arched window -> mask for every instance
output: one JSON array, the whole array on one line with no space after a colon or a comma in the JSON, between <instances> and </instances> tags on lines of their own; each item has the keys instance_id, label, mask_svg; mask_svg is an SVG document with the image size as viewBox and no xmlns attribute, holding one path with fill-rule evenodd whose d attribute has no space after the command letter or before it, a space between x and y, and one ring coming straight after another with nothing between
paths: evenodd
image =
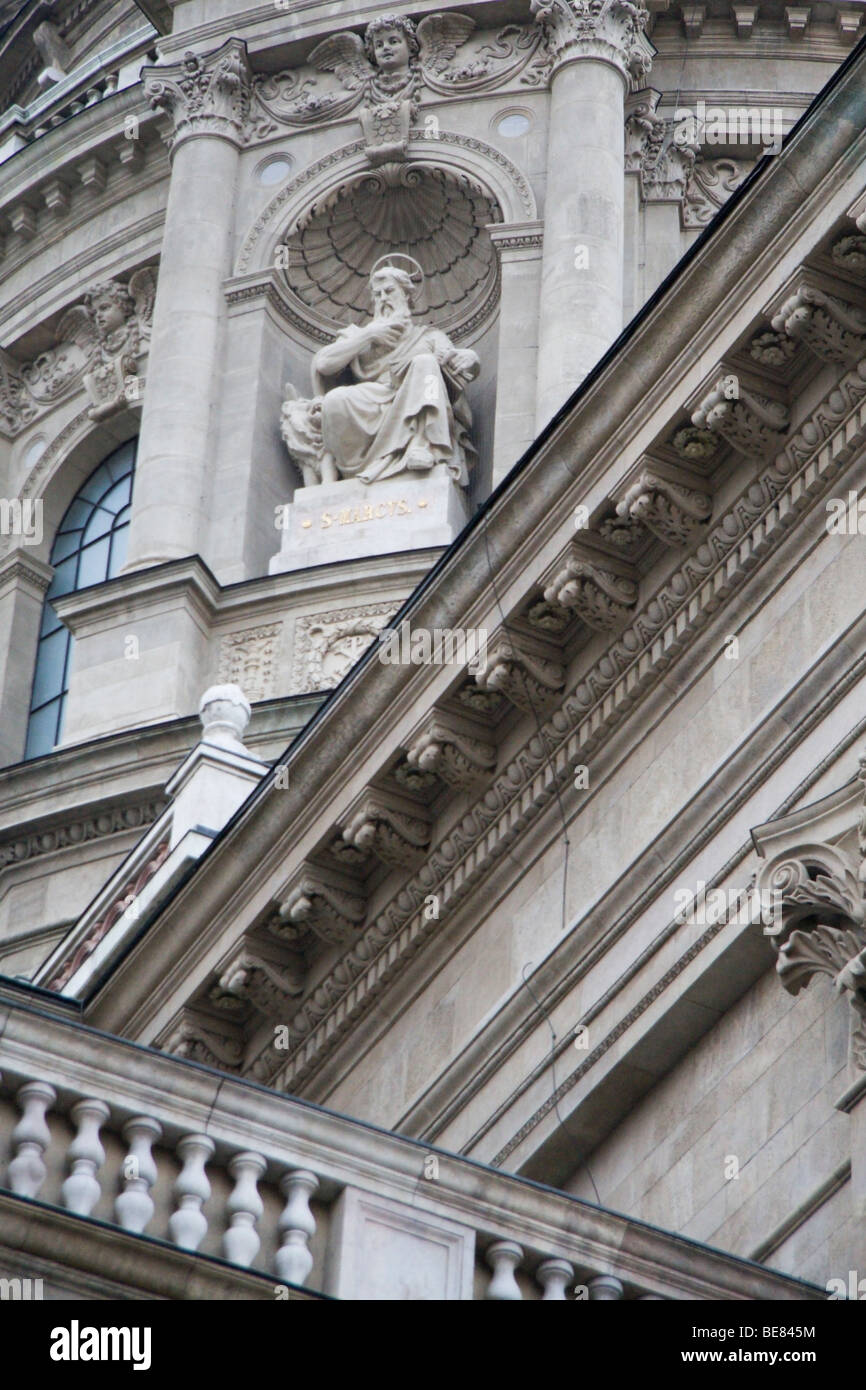
<instances>
[{"instance_id":1,"label":"arched window","mask_svg":"<svg viewBox=\"0 0 866 1390\"><path fill-rule=\"evenodd\" d=\"M51 752L61 736L73 636L57 617L51 600L115 577L125 560L136 449L135 439L117 449L96 468L69 506L58 529L49 558L55 572L43 608L31 700L25 760Z\"/></svg>"}]
</instances>

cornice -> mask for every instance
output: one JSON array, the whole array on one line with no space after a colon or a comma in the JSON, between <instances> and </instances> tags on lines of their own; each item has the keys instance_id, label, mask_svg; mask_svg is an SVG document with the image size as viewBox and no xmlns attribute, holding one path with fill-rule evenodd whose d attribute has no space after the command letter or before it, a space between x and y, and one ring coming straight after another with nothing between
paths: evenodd
<instances>
[{"instance_id":1,"label":"cornice","mask_svg":"<svg viewBox=\"0 0 866 1390\"><path fill-rule=\"evenodd\" d=\"M126 613L128 603L134 598L139 613L145 612L149 603L162 612L167 595L175 595L188 601L203 620L212 623L218 607L219 585L209 569L198 556L125 573L100 585L63 596L54 601L58 615L75 631L88 622L111 624L118 616Z\"/></svg>"},{"instance_id":2,"label":"cornice","mask_svg":"<svg viewBox=\"0 0 866 1390\"><path fill-rule=\"evenodd\" d=\"M439 1078L398 1122L399 1131L435 1139L525 1040L527 1026L538 1019L538 1007L551 1015L607 950L633 927L647 907L681 877L702 850L739 814L772 774L793 757L810 734L831 718L840 701L864 679L866 668L866 620L859 621L856 633L847 630L773 713L689 805L582 920L579 934L569 933L531 977L532 993L514 995L488 1027L469 1043L451 1069L450 1079ZM672 964L659 990L657 981L632 1007L625 1029L620 1018L574 1073L566 1078L552 1103L535 1112L501 1157L503 1163L569 1092L695 958L691 950ZM526 1074L504 1102L462 1146L463 1152L474 1152L521 1095L529 1092L551 1065L566 1064L574 1040L567 1034ZM866 733L866 719L861 720L802 778L774 813L779 818L801 804L815 785L859 744ZM683 929L675 917L655 936L649 946L619 974L608 990L580 1018L589 1027L674 935ZM755 853L751 838L742 843L707 879L707 890L726 884ZM701 938L701 952L715 939L724 922ZM804 692L809 691L809 711L804 715ZM695 834L689 831L684 821L699 827ZM606 777L595 781L596 796ZM700 680L700 664L692 677Z\"/></svg>"},{"instance_id":3,"label":"cornice","mask_svg":"<svg viewBox=\"0 0 866 1390\"><path fill-rule=\"evenodd\" d=\"M33 321L22 323L21 318L32 315L35 307L39 305L39 319L43 320L58 310L80 293L81 283L97 275L96 267L105 272L101 278L110 278L149 260L160 252L161 243L160 233L164 223L164 209L124 226L81 253L72 264L65 260L38 278L31 279L26 288L4 302L0 325L16 325L3 330L4 338L19 337L36 325ZM98 208L93 207L81 219L81 226L88 222L90 212L103 212L119 200L112 197ZM43 296L54 295L47 305ZM39 247L50 244L40 241Z\"/></svg>"},{"instance_id":4,"label":"cornice","mask_svg":"<svg viewBox=\"0 0 866 1390\"><path fill-rule=\"evenodd\" d=\"M478 887L516 838L570 780L575 761L584 762L655 686L743 580L755 574L787 536L794 521L824 493L866 439L866 358L847 373L769 468L750 483L692 553L652 597L543 726L445 839L429 849L424 865L368 927L357 944L340 959L338 974L321 983L290 1022L292 1033L304 1041L275 1072L264 1054L253 1065L254 1074L282 1089L296 1089L311 1076L381 990L385 978L390 982L473 889ZM432 921L424 915L424 902L433 891L439 899L439 918Z\"/></svg>"},{"instance_id":5,"label":"cornice","mask_svg":"<svg viewBox=\"0 0 866 1390\"><path fill-rule=\"evenodd\" d=\"M122 148L139 143L125 138L124 119L134 115L139 123L139 140L145 131L153 144L160 128L160 118L145 105L141 84L135 84L94 107L87 108L69 121L48 132L32 144L24 147L3 164L3 192L0 211L5 211L12 202L34 196L40 183L56 177L65 170L99 153L107 158L106 146L113 144Z\"/></svg>"}]
</instances>

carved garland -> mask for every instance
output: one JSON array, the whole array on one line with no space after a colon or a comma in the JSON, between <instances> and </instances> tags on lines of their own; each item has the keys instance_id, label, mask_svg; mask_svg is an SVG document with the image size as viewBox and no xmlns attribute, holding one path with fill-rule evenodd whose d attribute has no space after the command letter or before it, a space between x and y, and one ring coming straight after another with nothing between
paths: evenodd
<instances>
[{"instance_id":1,"label":"carved garland","mask_svg":"<svg viewBox=\"0 0 866 1390\"><path fill-rule=\"evenodd\" d=\"M104 913L89 929L74 951L45 982L45 987L60 992L115 924L133 904L140 893L168 857L170 841L164 840L134 878L127 882Z\"/></svg>"},{"instance_id":2,"label":"carved garland","mask_svg":"<svg viewBox=\"0 0 866 1390\"><path fill-rule=\"evenodd\" d=\"M448 913L486 876L529 822L537 816L571 775L571 761L579 754L583 761L661 677L730 591L790 532L781 519L805 510L853 454L866 427L859 404L866 395L866 359L846 375L760 477L752 483L580 683L538 735L534 736L454 830L428 854L426 863L340 960L338 974L322 983L303 1004L288 1030L292 1055L285 1061L267 1050L254 1059L252 1075L280 1087L297 1087L326 1057L387 981L396 976ZM440 898L440 921L424 919L424 899L434 890ZM562 770L554 775L549 764L555 754ZM351 1006L343 1001L351 991Z\"/></svg>"}]
</instances>

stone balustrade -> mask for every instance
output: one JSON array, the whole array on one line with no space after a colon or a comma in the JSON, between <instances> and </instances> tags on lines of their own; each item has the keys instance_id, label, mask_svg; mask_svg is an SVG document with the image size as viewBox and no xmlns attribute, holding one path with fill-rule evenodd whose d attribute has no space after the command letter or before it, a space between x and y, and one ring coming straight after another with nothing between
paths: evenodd
<instances>
[{"instance_id":1,"label":"stone balustrade","mask_svg":"<svg viewBox=\"0 0 866 1390\"><path fill-rule=\"evenodd\" d=\"M42 1006L37 992L0 980L0 1273L44 1277L52 1296L291 1298L327 1294L341 1298L532 1300L694 1298L810 1299L822 1291L519 1178L385 1132L200 1065L97 1033L81 1025L64 1005Z\"/></svg>"},{"instance_id":2,"label":"stone balustrade","mask_svg":"<svg viewBox=\"0 0 866 1390\"><path fill-rule=\"evenodd\" d=\"M0 114L0 163L22 148L79 113L138 80L136 69L144 62L155 60L153 29L145 26L78 65L67 75L40 95L26 107L13 105Z\"/></svg>"}]
</instances>

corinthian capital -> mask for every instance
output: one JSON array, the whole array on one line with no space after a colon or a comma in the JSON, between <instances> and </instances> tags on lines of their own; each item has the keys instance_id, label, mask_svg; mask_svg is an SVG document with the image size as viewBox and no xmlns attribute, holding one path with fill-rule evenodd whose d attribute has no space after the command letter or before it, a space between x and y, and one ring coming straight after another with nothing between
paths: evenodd
<instances>
[{"instance_id":1,"label":"corinthian capital","mask_svg":"<svg viewBox=\"0 0 866 1390\"><path fill-rule=\"evenodd\" d=\"M563 63L581 58L591 58L612 63L622 72L627 81L639 85L649 71L653 51L645 33L649 16L644 0L531 0L531 11L534 19L542 26L554 69Z\"/></svg>"},{"instance_id":2,"label":"corinthian capital","mask_svg":"<svg viewBox=\"0 0 866 1390\"><path fill-rule=\"evenodd\" d=\"M208 135L221 137L239 145L247 138L247 125L251 104L251 77L245 45L234 38L214 52L203 56L188 51L180 64L143 68L145 92L152 106L167 113L173 120L172 149L191 136Z\"/></svg>"}]
</instances>

